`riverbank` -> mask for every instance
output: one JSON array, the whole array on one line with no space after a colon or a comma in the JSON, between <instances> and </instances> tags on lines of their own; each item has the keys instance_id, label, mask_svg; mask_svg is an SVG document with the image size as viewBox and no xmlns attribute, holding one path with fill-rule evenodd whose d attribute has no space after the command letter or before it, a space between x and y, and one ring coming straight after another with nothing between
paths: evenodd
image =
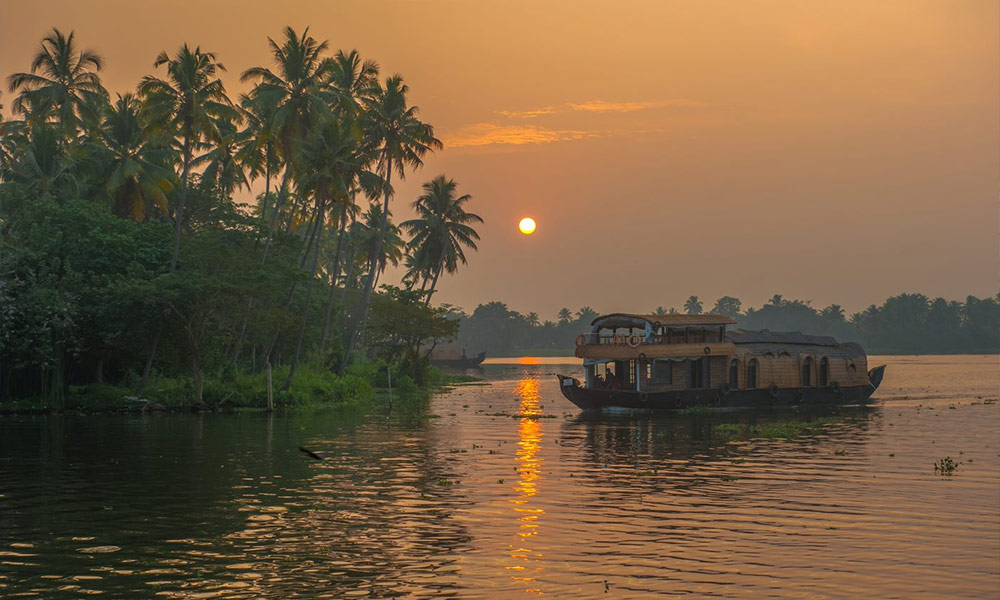
<instances>
[{"instance_id":1,"label":"riverbank","mask_svg":"<svg viewBox=\"0 0 1000 600\"><path fill-rule=\"evenodd\" d=\"M204 381L203 400L199 403L194 401L194 387L190 377L164 377L151 380L141 395L136 395L135 387L106 384L70 385L61 398L17 398L0 401L0 414L55 414L69 412L93 414L106 413L137 413L154 411L187 412L239 410L267 410L267 387L266 372L254 373L230 373L208 378ZM300 366L289 390L279 390L287 375L287 366L276 367L272 373L274 410L316 408L349 404L372 400L377 394L391 391L401 397L430 394L454 384L477 381L477 377L444 373L431 366L424 375L425 384L419 387L411 377L387 372L384 363L370 363L351 367L342 378L325 369Z\"/></svg>"}]
</instances>

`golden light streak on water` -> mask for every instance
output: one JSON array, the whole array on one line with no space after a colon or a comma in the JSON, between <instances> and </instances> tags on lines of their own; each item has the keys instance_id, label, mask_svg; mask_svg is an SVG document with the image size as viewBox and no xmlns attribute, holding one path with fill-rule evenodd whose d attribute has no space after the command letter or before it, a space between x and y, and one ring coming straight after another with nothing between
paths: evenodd
<instances>
[{"instance_id":1,"label":"golden light streak on water","mask_svg":"<svg viewBox=\"0 0 1000 600\"><path fill-rule=\"evenodd\" d=\"M518 523L517 542L511 545L510 552L513 563L507 569L515 572L511 579L528 584L536 583L535 575L543 570L542 554L531 550L532 539L539 535L539 522L544 513L544 509L532 506L531 500L538 492L538 485L542 477L542 463L539 453L543 432L538 417L542 415L539 403L539 381L533 377L519 380L515 391L520 400L519 406L520 418L515 464L519 477L515 490L517 497L511 499ZM541 588L529 585L524 592L542 594Z\"/></svg>"}]
</instances>

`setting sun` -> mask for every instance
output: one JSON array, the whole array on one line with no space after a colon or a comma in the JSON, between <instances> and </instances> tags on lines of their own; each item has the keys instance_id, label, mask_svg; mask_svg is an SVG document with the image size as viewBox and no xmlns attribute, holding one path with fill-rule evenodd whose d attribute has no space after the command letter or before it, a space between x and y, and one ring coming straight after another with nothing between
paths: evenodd
<instances>
[{"instance_id":1,"label":"setting sun","mask_svg":"<svg viewBox=\"0 0 1000 600\"><path fill-rule=\"evenodd\" d=\"M530 235L536 230L536 225L535 220L529 217L525 217L519 221L519 228L520 232L526 235Z\"/></svg>"}]
</instances>

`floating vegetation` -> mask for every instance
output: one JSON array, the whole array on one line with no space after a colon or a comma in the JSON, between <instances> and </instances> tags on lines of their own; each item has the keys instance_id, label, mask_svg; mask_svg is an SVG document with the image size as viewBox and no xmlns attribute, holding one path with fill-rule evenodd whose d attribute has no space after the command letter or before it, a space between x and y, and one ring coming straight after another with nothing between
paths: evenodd
<instances>
[{"instance_id":1,"label":"floating vegetation","mask_svg":"<svg viewBox=\"0 0 1000 600\"><path fill-rule=\"evenodd\" d=\"M518 413L494 412L496 413L486 413L485 416L496 417L507 417L517 419L553 419L558 418L557 415L551 414L540 414Z\"/></svg>"},{"instance_id":2,"label":"floating vegetation","mask_svg":"<svg viewBox=\"0 0 1000 600\"><path fill-rule=\"evenodd\" d=\"M843 419L836 417L823 417L808 421L787 421L753 425L749 424L721 424L714 427L714 433L726 441L757 439L789 439L806 435L818 434L828 427L840 423Z\"/></svg>"},{"instance_id":3,"label":"floating vegetation","mask_svg":"<svg viewBox=\"0 0 1000 600\"><path fill-rule=\"evenodd\" d=\"M953 460L949 455L939 461L934 463L934 472L950 476L957 470L961 463L962 462Z\"/></svg>"}]
</instances>

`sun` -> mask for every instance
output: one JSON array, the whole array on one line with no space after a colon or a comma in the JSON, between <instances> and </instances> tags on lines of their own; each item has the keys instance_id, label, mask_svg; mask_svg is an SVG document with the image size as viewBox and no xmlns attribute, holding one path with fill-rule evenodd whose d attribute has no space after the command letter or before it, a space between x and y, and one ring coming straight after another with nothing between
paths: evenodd
<instances>
[{"instance_id":1,"label":"sun","mask_svg":"<svg viewBox=\"0 0 1000 600\"><path fill-rule=\"evenodd\" d=\"M521 233L525 235L530 235L535 231L536 227L536 223L533 218L527 217L523 217L520 221L518 226Z\"/></svg>"}]
</instances>

